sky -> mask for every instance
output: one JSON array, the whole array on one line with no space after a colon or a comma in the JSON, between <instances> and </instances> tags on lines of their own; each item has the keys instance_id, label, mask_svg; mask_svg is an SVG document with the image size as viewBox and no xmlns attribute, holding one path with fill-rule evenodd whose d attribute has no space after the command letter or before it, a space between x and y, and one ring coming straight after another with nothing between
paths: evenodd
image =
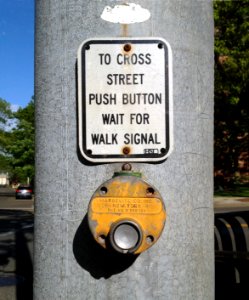
<instances>
[{"instance_id":1,"label":"sky","mask_svg":"<svg viewBox=\"0 0 249 300\"><path fill-rule=\"evenodd\" d=\"M20 106L25 107L29 102L34 94L34 0L0 0L0 97L12 104L13 110Z\"/></svg>"}]
</instances>

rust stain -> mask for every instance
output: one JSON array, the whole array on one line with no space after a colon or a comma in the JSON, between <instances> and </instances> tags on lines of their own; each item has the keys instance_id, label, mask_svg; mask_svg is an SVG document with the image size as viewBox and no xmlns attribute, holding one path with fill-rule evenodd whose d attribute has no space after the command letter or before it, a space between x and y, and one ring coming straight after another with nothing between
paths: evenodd
<instances>
[{"instance_id":1,"label":"rust stain","mask_svg":"<svg viewBox=\"0 0 249 300\"><path fill-rule=\"evenodd\" d=\"M128 37L128 24L121 24L121 28L122 32L121 35L122 33L122 37Z\"/></svg>"}]
</instances>

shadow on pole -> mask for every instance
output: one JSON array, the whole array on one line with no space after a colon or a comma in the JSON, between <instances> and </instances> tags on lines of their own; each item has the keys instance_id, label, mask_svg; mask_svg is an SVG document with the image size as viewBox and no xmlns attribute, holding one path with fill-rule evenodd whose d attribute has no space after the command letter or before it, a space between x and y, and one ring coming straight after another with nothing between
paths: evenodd
<instances>
[{"instance_id":1,"label":"shadow on pole","mask_svg":"<svg viewBox=\"0 0 249 300\"><path fill-rule=\"evenodd\" d=\"M99 279L103 277L106 278L110 278L112 275L117 274L122 272L131 266L135 261L138 255L132 255L122 254L102 248L93 238L89 228L87 219L87 215L86 215L77 230L74 238L73 245L73 249L74 255L78 263L81 267L89 272L94 278Z\"/></svg>"}]
</instances>

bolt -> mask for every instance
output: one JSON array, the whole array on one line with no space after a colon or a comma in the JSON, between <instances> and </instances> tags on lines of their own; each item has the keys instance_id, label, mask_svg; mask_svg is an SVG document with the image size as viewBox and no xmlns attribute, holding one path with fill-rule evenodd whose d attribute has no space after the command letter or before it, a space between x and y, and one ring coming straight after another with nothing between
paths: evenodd
<instances>
[{"instance_id":1,"label":"bolt","mask_svg":"<svg viewBox=\"0 0 249 300\"><path fill-rule=\"evenodd\" d=\"M147 244L152 244L154 241L154 237L151 235L150 235L146 237L146 240Z\"/></svg>"},{"instance_id":2,"label":"bolt","mask_svg":"<svg viewBox=\"0 0 249 300\"><path fill-rule=\"evenodd\" d=\"M107 193L108 191L108 189L104 186L100 188L101 195L102 193L103 195Z\"/></svg>"},{"instance_id":3,"label":"bolt","mask_svg":"<svg viewBox=\"0 0 249 300\"><path fill-rule=\"evenodd\" d=\"M155 191L152 187L148 187L146 191L148 196L152 196L155 192Z\"/></svg>"},{"instance_id":4,"label":"bolt","mask_svg":"<svg viewBox=\"0 0 249 300\"><path fill-rule=\"evenodd\" d=\"M128 155L130 152L130 148L128 147L124 147L123 149L123 153L124 155Z\"/></svg>"},{"instance_id":5,"label":"bolt","mask_svg":"<svg viewBox=\"0 0 249 300\"><path fill-rule=\"evenodd\" d=\"M122 171L131 171L132 169L132 165L128 163L124 163L126 164L123 164L122 169Z\"/></svg>"},{"instance_id":6,"label":"bolt","mask_svg":"<svg viewBox=\"0 0 249 300\"><path fill-rule=\"evenodd\" d=\"M124 50L125 52L129 52L131 49L131 45L129 44L125 44L124 46Z\"/></svg>"},{"instance_id":7,"label":"bolt","mask_svg":"<svg viewBox=\"0 0 249 300\"><path fill-rule=\"evenodd\" d=\"M99 243L104 244L105 244L105 242L106 236L103 234L102 234L98 236L98 239Z\"/></svg>"}]
</instances>

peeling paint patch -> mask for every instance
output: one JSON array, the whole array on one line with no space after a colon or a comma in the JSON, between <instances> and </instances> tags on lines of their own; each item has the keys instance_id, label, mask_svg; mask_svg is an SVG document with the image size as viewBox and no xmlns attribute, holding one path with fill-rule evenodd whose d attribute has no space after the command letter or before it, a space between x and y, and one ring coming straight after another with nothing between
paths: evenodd
<instances>
[{"instance_id":1,"label":"peeling paint patch","mask_svg":"<svg viewBox=\"0 0 249 300\"><path fill-rule=\"evenodd\" d=\"M127 4L117 5L113 8L109 6L106 6L103 11L101 17L103 20L114 23L126 24L130 24L143 22L147 21L150 17L150 11L147 9L143 8L139 5L134 3L125 3Z\"/></svg>"}]
</instances>

